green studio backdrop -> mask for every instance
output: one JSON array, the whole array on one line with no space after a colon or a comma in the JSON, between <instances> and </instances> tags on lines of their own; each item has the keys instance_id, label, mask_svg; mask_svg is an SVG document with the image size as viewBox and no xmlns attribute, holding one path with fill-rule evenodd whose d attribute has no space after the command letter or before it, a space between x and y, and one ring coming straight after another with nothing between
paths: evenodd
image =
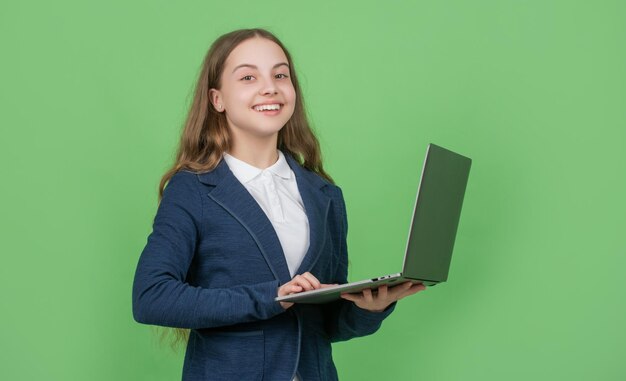
<instances>
[{"instance_id":1,"label":"green studio backdrop","mask_svg":"<svg viewBox=\"0 0 626 381\"><path fill-rule=\"evenodd\" d=\"M0 371L4 380L179 380L183 357L160 345L152 328L133 322L130 297L133 274L156 213L158 180L171 163L200 63L211 42L221 34L242 27L265 27L277 34L291 50L302 84L310 119L321 141L326 168L345 192L349 218L350 280L398 271L426 145L433 141L474 159L448 282L402 301L376 334L334 345L334 357L342 380L389 379L428 380L625 380L626 302L624 295L626 196L626 4L622 1L329 1L307 2L264 1L107 2L62 0L25 2L5 1L0 5L1 161Z\"/></svg>"}]
</instances>

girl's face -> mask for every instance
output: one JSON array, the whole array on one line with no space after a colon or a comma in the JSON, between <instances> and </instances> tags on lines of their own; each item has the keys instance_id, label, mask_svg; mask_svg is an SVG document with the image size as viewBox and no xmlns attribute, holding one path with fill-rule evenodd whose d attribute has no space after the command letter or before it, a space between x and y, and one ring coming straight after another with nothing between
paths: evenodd
<instances>
[{"instance_id":1,"label":"girl's face","mask_svg":"<svg viewBox=\"0 0 626 381\"><path fill-rule=\"evenodd\" d=\"M255 37L242 42L232 51L225 62L221 78L221 89L210 89L210 99L214 107L220 112L224 112L233 137L266 138L277 134L290 118L294 111L296 97L295 90L291 81L287 58L279 45L267 39ZM264 108L259 107L264 104Z\"/></svg>"}]
</instances>

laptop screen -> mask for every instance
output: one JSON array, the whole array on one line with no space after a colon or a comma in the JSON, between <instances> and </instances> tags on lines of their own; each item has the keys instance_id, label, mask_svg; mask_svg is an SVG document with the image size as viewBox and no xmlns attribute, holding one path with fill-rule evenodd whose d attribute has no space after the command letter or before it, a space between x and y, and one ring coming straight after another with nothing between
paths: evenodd
<instances>
[{"instance_id":1,"label":"laptop screen","mask_svg":"<svg viewBox=\"0 0 626 381\"><path fill-rule=\"evenodd\" d=\"M414 207L414 212L409 234L403 269L403 277L414 278L442 282L447 280L450 263L471 163L471 159L433 144L429 144Z\"/></svg>"}]
</instances>

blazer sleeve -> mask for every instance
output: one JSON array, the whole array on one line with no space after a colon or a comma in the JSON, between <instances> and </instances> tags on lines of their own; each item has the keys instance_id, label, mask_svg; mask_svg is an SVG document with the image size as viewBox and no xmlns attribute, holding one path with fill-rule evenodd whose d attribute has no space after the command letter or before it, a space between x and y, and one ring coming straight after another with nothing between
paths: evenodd
<instances>
[{"instance_id":1,"label":"blazer sleeve","mask_svg":"<svg viewBox=\"0 0 626 381\"><path fill-rule=\"evenodd\" d=\"M373 312L360 308L350 301L341 299L324 305L326 318L326 330L332 342L343 341L356 337L368 335L377 331L386 317L395 309L396 301L381 312ZM338 284L347 283L348 264L347 243L347 236L348 224L345 203L341 189L337 186L338 196L333 199L337 202L338 213L341 228L340 239L339 265L335 278Z\"/></svg>"},{"instance_id":2,"label":"blazer sleeve","mask_svg":"<svg viewBox=\"0 0 626 381\"><path fill-rule=\"evenodd\" d=\"M220 289L210 289L192 286L184 281L194 255L199 237L202 218L202 199L195 173L180 171L173 176L165 189L153 223L153 229L141 254L135 273L132 294L133 315L136 321L141 323L173 327L194 329L214 327L266 319L285 311L278 302L274 302L279 284L278 280L250 285L244 285Z\"/></svg>"}]
</instances>

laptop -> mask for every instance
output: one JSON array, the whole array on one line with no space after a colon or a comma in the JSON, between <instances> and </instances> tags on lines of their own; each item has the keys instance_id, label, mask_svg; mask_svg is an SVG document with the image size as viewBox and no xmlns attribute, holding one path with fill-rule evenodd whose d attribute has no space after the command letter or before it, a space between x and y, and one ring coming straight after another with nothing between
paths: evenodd
<instances>
[{"instance_id":1,"label":"laptop","mask_svg":"<svg viewBox=\"0 0 626 381\"><path fill-rule=\"evenodd\" d=\"M315 304L326 303L340 298L340 293L358 293L367 288L374 290L383 285L393 286L404 282L421 283L427 286L432 286L447 281L456 234L471 164L471 159L434 144L428 144L426 155L418 188L404 258L402 272L344 284L277 297L275 301Z\"/></svg>"}]
</instances>

